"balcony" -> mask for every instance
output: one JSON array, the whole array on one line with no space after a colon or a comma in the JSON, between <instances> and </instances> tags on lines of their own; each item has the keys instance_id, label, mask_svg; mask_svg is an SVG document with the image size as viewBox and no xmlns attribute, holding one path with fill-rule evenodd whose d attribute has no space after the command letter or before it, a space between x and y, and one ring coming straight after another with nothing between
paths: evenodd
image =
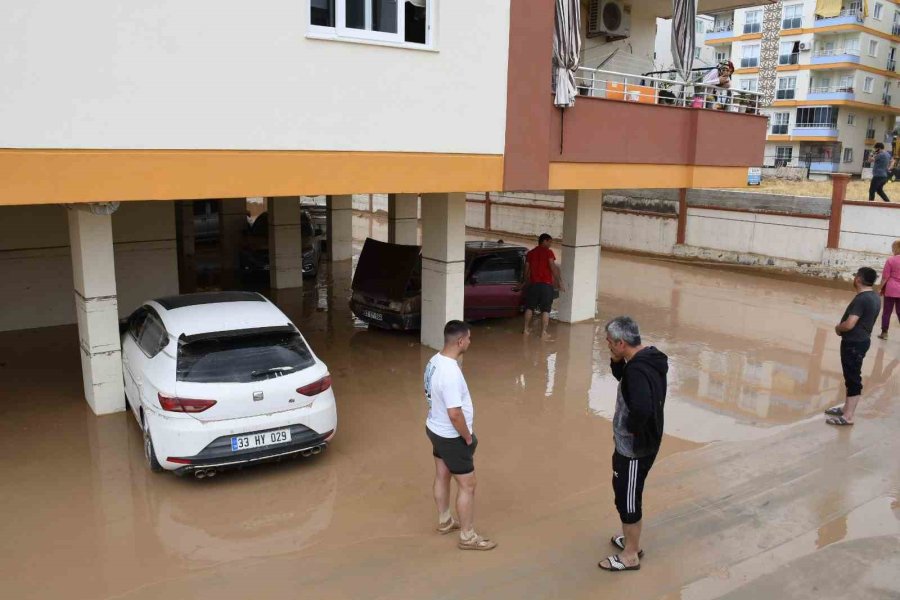
<instances>
[{"instance_id":1,"label":"balcony","mask_svg":"<svg viewBox=\"0 0 900 600\"><path fill-rule=\"evenodd\" d=\"M841 48L839 49L824 49L814 51L811 60L811 64L816 65L822 65L846 63L860 63L860 51L855 48Z\"/></svg>"},{"instance_id":2,"label":"balcony","mask_svg":"<svg viewBox=\"0 0 900 600\"><path fill-rule=\"evenodd\" d=\"M718 40L730 39L734 34L734 27L733 23L721 23L711 28L706 32L705 39L708 44L714 43Z\"/></svg>"},{"instance_id":3,"label":"balcony","mask_svg":"<svg viewBox=\"0 0 900 600\"><path fill-rule=\"evenodd\" d=\"M836 123L803 123L797 124L791 129L791 136L796 136L806 138L824 138L836 138L838 134Z\"/></svg>"},{"instance_id":4,"label":"balcony","mask_svg":"<svg viewBox=\"0 0 900 600\"><path fill-rule=\"evenodd\" d=\"M845 86L846 87L836 86L811 86L807 98L809 100L855 100L855 92L853 87Z\"/></svg>"},{"instance_id":5,"label":"balcony","mask_svg":"<svg viewBox=\"0 0 900 600\"><path fill-rule=\"evenodd\" d=\"M813 28L827 27L836 25L861 24L865 21L862 11L857 9L843 9L838 16L832 17L824 17L817 14L813 24Z\"/></svg>"}]
</instances>

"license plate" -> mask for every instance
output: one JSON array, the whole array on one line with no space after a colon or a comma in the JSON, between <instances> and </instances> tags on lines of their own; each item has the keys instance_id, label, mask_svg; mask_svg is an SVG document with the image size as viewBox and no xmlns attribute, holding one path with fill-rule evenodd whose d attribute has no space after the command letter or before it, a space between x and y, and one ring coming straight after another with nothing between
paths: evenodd
<instances>
[{"instance_id":1,"label":"license plate","mask_svg":"<svg viewBox=\"0 0 900 600\"><path fill-rule=\"evenodd\" d=\"M283 443L291 441L291 436L290 429L282 429L268 432L235 436L231 438L231 447L232 451L239 451Z\"/></svg>"},{"instance_id":2,"label":"license plate","mask_svg":"<svg viewBox=\"0 0 900 600\"><path fill-rule=\"evenodd\" d=\"M379 321L383 320L383 315L379 313L373 312L374 311L363 310L363 315L368 318Z\"/></svg>"}]
</instances>

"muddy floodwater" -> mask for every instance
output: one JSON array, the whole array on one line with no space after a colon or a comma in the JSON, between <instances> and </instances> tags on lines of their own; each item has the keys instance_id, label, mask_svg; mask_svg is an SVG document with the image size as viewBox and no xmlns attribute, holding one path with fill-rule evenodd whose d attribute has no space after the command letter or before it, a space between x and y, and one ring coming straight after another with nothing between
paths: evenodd
<instances>
[{"instance_id":1,"label":"muddy floodwater","mask_svg":"<svg viewBox=\"0 0 900 600\"><path fill-rule=\"evenodd\" d=\"M431 490L433 463L425 433L421 370L433 352L419 346L417 336L367 330L351 317L347 304L352 265L327 268L301 290L272 295L332 370L340 424L333 445L320 456L228 472L206 481L149 472L144 463L140 430L129 412L96 418L84 403L75 326L0 333L0 542L2 598L216 598L664 598L674 600L792 598L899 598L900 590L900 327L890 342L874 339L864 366L865 397L853 428L835 429L823 424L822 410L841 401L843 389L834 325L853 292L728 270L639 258L604 251L601 261L598 321L577 325L553 324L554 343L523 338L518 319L477 323L463 367L475 404L478 437L476 524L500 545L491 553L459 552L452 537L437 536ZM638 319L645 339L671 356L666 437L644 493L644 558L641 572L612 574L598 570L597 561L614 552L607 539L619 529L609 480L615 383L610 373L602 322L621 313ZM379 236L384 223L356 220Z\"/></svg>"}]
</instances>

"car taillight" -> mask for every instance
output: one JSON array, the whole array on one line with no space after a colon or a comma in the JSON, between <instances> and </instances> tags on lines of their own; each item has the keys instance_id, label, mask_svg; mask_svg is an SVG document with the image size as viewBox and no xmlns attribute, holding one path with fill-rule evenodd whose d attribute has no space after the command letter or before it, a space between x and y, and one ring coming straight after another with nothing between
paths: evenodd
<instances>
[{"instance_id":1,"label":"car taillight","mask_svg":"<svg viewBox=\"0 0 900 600\"><path fill-rule=\"evenodd\" d=\"M161 406L164 410L172 412L193 413L198 413L206 410L216 404L216 400L192 399L164 396L160 393L158 397Z\"/></svg>"},{"instance_id":2,"label":"car taillight","mask_svg":"<svg viewBox=\"0 0 900 600\"><path fill-rule=\"evenodd\" d=\"M329 389L332 384L332 379L330 375L326 375L326 376L315 382L302 387L295 390L300 394L306 396L315 396Z\"/></svg>"}]
</instances>

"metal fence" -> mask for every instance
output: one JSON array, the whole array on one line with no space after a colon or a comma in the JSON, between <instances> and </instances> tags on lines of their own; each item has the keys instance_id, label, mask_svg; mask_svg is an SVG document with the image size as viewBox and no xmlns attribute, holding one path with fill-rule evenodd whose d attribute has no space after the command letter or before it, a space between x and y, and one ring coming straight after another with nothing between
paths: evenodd
<instances>
[{"instance_id":1,"label":"metal fence","mask_svg":"<svg viewBox=\"0 0 900 600\"><path fill-rule=\"evenodd\" d=\"M650 104L726 110L732 112L759 114L762 97L760 93L756 92L730 89L699 82L683 84L671 79L581 67L576 74L576 84L581 95L605 99Z\"/></svg>"}]
</instances>

